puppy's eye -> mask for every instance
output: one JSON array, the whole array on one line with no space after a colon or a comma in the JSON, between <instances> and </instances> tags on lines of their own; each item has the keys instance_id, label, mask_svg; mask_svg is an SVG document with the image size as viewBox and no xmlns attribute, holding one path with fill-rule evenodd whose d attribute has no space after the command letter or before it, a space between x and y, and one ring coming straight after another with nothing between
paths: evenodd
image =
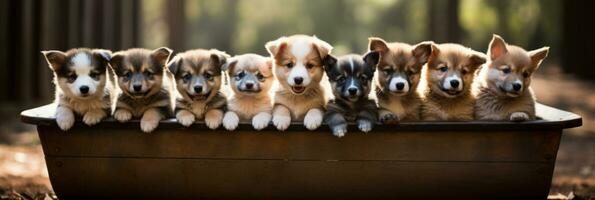
<instances>
[{"instance_id":1,"label":"puppy's eye","mask_svg":"<svg viewBox=\"0 0 595 200\"><path fill-rule=\"evenodd\" d=\"M530 75L530 73L528 72L523 72L523 76L524 78L528 78Z\"/></svg>"},{"instance_id":2,"label":"puppy's eye","mask_svg":"<svg viewBox=\"0 0 595 200\"><path fill-rule=\"evenodd\" d=\"M448 71L448 67L444 65L442 65L438 67L438 70L442 72L447 72Z\"/></svg>"},{"instance_id":3,"label":"puppy's eye","mask_svg":"<svg viewBox=\"0 0 595 200\"><path fill-rule=\"evenodd\" d=\"M100 75L100 74L96 72L93 72L88 75L93 79L98 80Z\"/></svg>"},{"instance_id":4,"label":"puppy's eye","mask_svg":"<svg viewBox=\"0 0 595 200\"><path fill-rule=\"evenodd\" d=\"M462 69L462 71L461 71L463 75L465 75L469 72L468 71L467 69Z\"/></svg>"},{"instance_id":5,"label":"puppy's eye","mask_svg":"<svg viewBox=\"0 0 595 200\"><path fill-rule=\"evenodd\" d=\"M243 71L240 72L235 75L235 80L239 80L243 78L245 76L245 72Z\"/></svg>"},{"instance_id":6,"label":"puppy's eye","mask_svg":"<svg viewBox=\"0 0 595 200\"><path fill-rule=\"evenodd\" d=\"M261 73L257 73L256 76L259 81L263 82L265 78Z\"/></svg>"},{"instance_id":7,"label":"puppy's eye","mask_svg":"<svg viewBox=\"0 0 595 200\"><path fill-rule=\"evenodd\" d=\"M290 62L286 64L287 69L288 68L292 68L294 65L294 63Z\"/></svg>"},{"instance_id":8,"label":"puppy's eye","mask_svg":"<svg viewBox=\"0 0 595 200\"><path fill-rule=\"evenodd\" d=\"M393 70L391 69L393 68L386 68L381 71L386 75L387 75L391 74Z\"/></svg>"},{"instance_id":9,"label":"puppy's eye","mask_svg":"<svg viewBox=\"0 0 595 200\"><path fill-rule=\"evenodd\" d=\"M315 66L313 64L309 63L307 64L306 65L307 69L311 69Z\"/></svg>"},{"instance_id":10,"label":"puppy's eye","mask_svg":"<svg viewBox=\"0 0 595 200\"><path fill-rule=\"evenodd\" d=\"M189 82L191 80L192 76L192 75L188 73L186 74L182 77L184 82Z\"/></svg>"},{"instance_id":11,"label":"puppy's eye","mask_svg":"<svg viewBox=\"0 0 595 200\"><path fill-rule=\"evenodd\" d=\"M511 69L507 67L508 68L502 68L501 70L504 74L508 74L511 73Z\"/></svg>"},{"instance_id":12,"label":"puppy's eye","mask_svg":"<svg viewBox=\"0 0 595 200\"><path fill-rule=\"evenodd\" d=\"M338 77L336 81L339 83L341 83L345 81L345 78L341 76L342 77Z\"/></svg>"},{"instance_id":13,"label":"puppy's eye","mask_svg":"<svg viewBox=\"0 0 595 200\"><path fill-rule=\"evenodd\" d=\"M213 75L209 73L205 73L204 75L205 79L209 80L207 81L211 81L215 78L214 77Z\"/></svg>"},{"instance_id":14,"label":"puppy's eye","mask_svg":"<svg viewBox=\"0 0 595 200\"><path fill-rule=\"evenodd\" d=\"M413 74L416 73L412 70L407 70L406 73L408 76Z\"/></svg>"},{"instance_id":15,"label":"puppy's eye","mask_svg":"<svg viewBox=\"0 0 595 200\"><path fill-rule=\"evenodd\" d=\"M147 76L148 79L153 79L154 77L154 73L150 71L146 71L144 72L145 76Z\"/></svg>"},{"instance_id":16,"label":"puppy's eye","mask_svg":"<svg viewBox=\"0 0 595 200\"><path fill-rule=\"evenodd\" d=\"M70 83L72 83L76 80L77 76L76 74L72 73L73 74L69 74L67 78L67 81Z\"/></svg>"},{"instance_id":17,"label":"puppy's eye","mask_svg":"<svg viewBox=\"0 0 595 200\"><path fill-rule=\"evenodd\" d=\"M367 76L363 75L362 75L360 76L359 77L360 81L365 82L368 80Z\"/></svg>"}]
</instances>

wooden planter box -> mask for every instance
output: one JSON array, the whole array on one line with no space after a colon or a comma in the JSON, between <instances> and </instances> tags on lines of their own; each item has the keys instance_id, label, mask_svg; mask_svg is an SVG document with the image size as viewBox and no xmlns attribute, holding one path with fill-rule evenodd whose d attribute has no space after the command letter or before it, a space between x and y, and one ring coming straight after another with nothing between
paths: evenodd
<instances>
[{"instance_id":1,"label":"wooden planter box","mask_svg":"<svg viewBox=\"0 0 595 200\"><path fill-rule=\"evenodd\" d=\"M241 124L236 131L210 130L201 122L185 129L173 119L163 121L157 130L148 134L140 131L138 120L123 124L109 119L91 128L78 121L70 131L62 132L53 119L54 105L49 105L22 112L22 122L37 125L53 189L60 198L130 198L135 197L172 199L185 198L320 198L363 199L392 198L493 198L497 199L512 198L545 199L549 190L560 140L563 129L581 126L583 120L578 115L542 105L537 105L537 115L542 119L523 123L501 122L405 122L398 125L378 125L371 133L363 134L352 125L346 137L340 138L333 136L325 125L316 131L308 131L299 123L292 124L288 131L280 132L270 126L264 131L254 131L249 123Z\"/></svg>"}]
</instances>

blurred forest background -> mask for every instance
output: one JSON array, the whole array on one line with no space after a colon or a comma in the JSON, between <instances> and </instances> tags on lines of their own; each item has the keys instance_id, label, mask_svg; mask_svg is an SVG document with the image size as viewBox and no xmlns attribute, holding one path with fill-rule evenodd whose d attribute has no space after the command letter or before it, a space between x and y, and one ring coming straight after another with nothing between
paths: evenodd
<instances>
[{"instance_id":1,"label":"blurred forest background","mask_svg":"<svg viewBox=\"0 0 595 200\"><path fill-rule=\"evenodd\" d=\"M307 0L67 0L0 0L0 145L0 185L0 195L22 183L11 183L24 177L22 184L48 184L42 155L34 129L19 122L18 113L24 109L49 103L53 98L52 74L39 51L51 49L64 50L76 47L105 48L116 51L133 47L154 48L167 45L176 52L197 48L217 48L233 55L251 52L266 55L264 44L281 36L299 33L317 36L335 46L334 54L365 53L368 36L378 36L390 41L415 43L427 40L459 43L485 53L493 33L503 36L507 42L531 49L549 45L552 51L537 74L533 86L541 102L581 114L585 118L583 127L571 130L564 137L560 148L552 192L565 192L595 187L595 94L595 70L587 58L595 54L595 32L592 27L595 16L593 1L535 0L328 0L321 1ZM28 180L22 171L33 173L34 181ZM41 165L27 170L30 165Z\"/></svg>"}]
</instances>

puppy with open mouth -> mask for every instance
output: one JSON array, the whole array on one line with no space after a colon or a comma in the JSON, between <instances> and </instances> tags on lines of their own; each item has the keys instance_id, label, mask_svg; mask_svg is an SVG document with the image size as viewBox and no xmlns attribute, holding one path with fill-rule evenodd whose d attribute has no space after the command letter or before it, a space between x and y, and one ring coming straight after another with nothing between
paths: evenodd
<instances>
[{"instance_id":1,"label":"puppy with open mouth","mask_svg":"<svg viewBox=\"0 0 595 200\"><path fill-rule=\"evenodd\" d=\"M209 50L198 49L188 51L178 54L172 59L168 65L169 71L174 75L178 94L177 96L175 114L179 123L187 127L193 124L197 120L204 120L206 125L211 129L215 129L219 127L221 123L226 105L226 97L220 90L222 82L222 66L225 65L229 56L224 52L215 49Z\"/></svg>"},{"instance_id":2,"label":"puppy with open mouth","mask_svg":"<svg viewBox=\"0 0 595 200\"><path fill-rule=\"evenodd\" d=\"M331 52L332 46L316 37L303 35L294 35L287 37L282 37L276 40L268 42L265 46L274 61L274 73L280 86L275 94L272 121L278 130L284 130L288 128L292 120L303 120L305 127L310 130L314 130L320 126L322 122L326 102L325 91L320 83L324 74L323 61Z\"/></svg>"},{"instance_id":3,"label":"puppy with open mouth","mask_svg":"<svg viewBox=\"0 0 595 200\"><path fill-rule=\"evenodd\" d=\"M508 45L500 36L494 35L489 45L488 52L488 61L480 70L473 85L473 91L476 98L475 115L476 119L481 120L499 120L522 121L531 120L535 119L535 98L532 90L530 86L531 80L531 76L537 69L541 63L547 56L550 47L545 47L531 51L527 51L520 47L512 45Z\"/></svg>"},{"instance_id":4,"label":"puppy with open mouth","mask_svg":"<svg viewBox=\"0 0 595 200\"><path fill-rule=\"evenodd\" d=\"M422 75L424 78L420 84L419 89L424 102L421 109L421 116L423 120L456 121L466 121L473 120L475 100L471 92L471 85L475 75L476 70L486 61L485 55L458 44L431 44L432 51Z\"/></svg>"},{"instance_id":5,"label":"puppy with open mouth","mask_svg":"<svg viewBox=\"0 0 595 200\"><path fill-rule=\"evenodd\" d=\"M392 42L394 43L387 43L382 38L369 38L369 51L378 53L380 58L376 60L375 65L377 68L375 86L375 92L379 107L378 114L379 121L383 123L396 123L400 121L412 121L420 119L420 110L422 103L422 99L417 90L420 80L422 69L426 63L431 53L431 46L432 42L422 42L414 46L404 43Z\"/></svg>"},{"instance_id":6,"label":"puppy with open mouth","mask_svg":"<svg viewBox=\"0 0 595 200\"><path fill-rule=\"evenodd\" d=\"M377 120L377 113L376 102L368 98L371 88L371 84L379 57L379 52L370 52L363 57L359 55L350 55L342 56L337 59L330 55L324 59L326 75L327 75L335 98L331 100L327 103L327 109L324 118L325 123L329 126L335 136L342 137L347 133L347 121L355 121L359 129L363 132L370 132Z\"/></svg>"},{"instance_id":7,"label":"puppy with open mouth","mask_svg":"<svg viewBox=\"0 0 595 200\"><path fill-rule=\"evenodd\" d=\"M109 63L111 56L111 52L107 50L79 48L81 49L74 49L64 52L54 50L42 52L47 62L54 73L54 82L56 86L55 97L55 101L57 105L55 117L59 128L63 130L69 130L74 124L75 120L75 116L82 116L84 124L91 125L95 125L111 113L111 108L114 88L113 81L110 76Z\"/></svg>"},{"instance_id":8,"label":"puppy with open mouth","mask_svg":"<svg viewBox=\"0 0 595 200\"><path fill-rule=\"evenodd\" d=\"M254 130L260 130L267 127L272 117L272 100L270 90L273 84L274 80L272 69L272 59L254 54L244 54L232 58L224 68L229 78L229 84L232 91L228 99L228 110L225 114L223 121L223 126L229 130L235 130L241 120L251 120Z\"/></svg>"},{"instance_id":9,"label":"puppy with open mouth","mask_svg":"<svg viewBox=\"0 0 595 200\"><path fill-rule=\"evenodd\" d=\"M173 84L164 73L167 71L166 64L172 51L168 48L162 47L152 51L147 49L131 49L114 53L110 62L110 64L117 77L117 83L120 89L113 116L117 120L121 122L129 121L132 117L136 118L140 118L140 126L142 131L147 132L151 132L158 126L161 119L167 118L173 115L173 99L171 93Z\"/></svg>"}]
</instances>

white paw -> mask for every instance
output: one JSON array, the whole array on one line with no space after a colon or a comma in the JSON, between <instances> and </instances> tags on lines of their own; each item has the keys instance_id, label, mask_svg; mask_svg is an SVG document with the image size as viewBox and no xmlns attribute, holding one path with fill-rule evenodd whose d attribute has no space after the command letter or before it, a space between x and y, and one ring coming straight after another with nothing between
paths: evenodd
<instances>
[{"instance_id":1,"label":"white paw","mask_svg":"<svg viewBox=\"0 0 595 200\"><path fill-rule=\"evenodd\" d=\"M366 133L372 130L373 125L371 121L363 119L359 119L361 120L357 120L357 123L359 130Z\"/></svg>"},{"instance_id":2,"label":"white paw","mask_svg":"<svg viewBox=\"0 0 595 200\"><path fill-rule=\"evenodd\" d=\"M277 129L282 131L287 129L291 123L291 116L287 115L274 115L272 119L273 123L277 128Z\"/></svg>"},{"instance_id":3,"label":"white paw","mask_svg":"<svg viewBox=\"0 0 595 200\"><path fill-rule=\"evenodd\" d=\"M176 118L179 123L186 127L188 127L192 125L194 123L195 119L195 115L192 113L186 110L181 110L176 114Z\"/></svg>"},{"instance_id":4,"label":"white paw","mask_svg":"<svg viewBox=\"0 0 595 200\"><path fill-rule=\"evenodd\" d=\"M511 114L510 119L512 121L518 122L522 121L526 121L529 120L529 115L523 112L515 112Z\"/></svg>"},{"instance_id":5,"label":"white paw","mask_svg":"<svg viewBox=\"0 0 595 200\"><path fill-rule=\"evenodd\" d=\"M100 122L105 116L105 112L100 110L99 111L95 111L91 112L92 111L87 112L83 117L83 122L89 126L94 125Z\"/></svg>"},{"instance_id":6,"label":"white paw","mask_svg":"<svg viewBox=\"0 0 595 200\"><path fill-rule=\"evenodd\" d=\"M318 128L322 123L323 117L323 113L318 109L309 110L304 119L304 125L307 129L312 130L314 130Z\"/></svg>"},{"instance_id":7,"label":"white paw","mask_svg":"<svg viewBox=\"0 0 595 200\"><path fill-rule=\"evenodd\" d=\"M239 123L239 118L235 112L229 111L230 112L226 112L223 118L223 126L228 130L235 130L237 127Z\"/></svg>"},{"instance_id":8,"label":"white paw","mask_svg":"<svg viewBox=\"0 0 595 200\"><path fill-rule=\"evenodd\" d=\"M252 120L252 124L255 130L261 130L265 128L269 125L269 123L271 120L271 114L262 112L254 116Z\"/></svg>"},{"instance_id":9,"label":"white paw","mask_svg":"<svg viewBox=\"0 0 595 200\"><path fill-rule=\"evenodd\" d=\"M114 112L113 116L117 121L121 122L125 122L129 121L132 117L132 113L130 111L123 109L119 109Z\"/></svg>"},{"instance_id":10,"label":"white paw","mask_svg":"<svg viewBox=\"0 0 595 200\"><path fill-rule=\"evenodd\" d=\"M141 130L147 133L152 132L159 124L161 117L159 112L154 110L147 110L143 115L142 119L141 120Z\"/></svg>"},{"instance_id":11,"label":"white paw","mask_svg":"<svg viewBox=\"0 0 595 200\"><path fill-rule=\"evenodd\" d=\"M221 125L223 118L223 111L213 109L215 110L209 110L205 115L205 122L208 128L209 127L211 129L216 129Z\"/></svg>"},{"instance_id":12,"label":"white paw","mask_svg":"<svg viewBox=\"0 0 595 200\"><path fill-rule=\"evenodd\" d=\"M69 109L57 109L56 112L56 122L60 129L65 131L71 128L74 124L75 120L74 113Z\"/></svg>"},{"instance_id":13,"label":"white paw","mask_svg":"<svg viewBox=\"0 0 595 200\"><path fill-rule=\"evenodd\" d=\"M333 135L334 135L340 138L341 137L345 136L345 135L347 132L347 125L345 124L342 124L338 125L334 127L332 127L332 129Z\"/></svg>"}]
</instances>

